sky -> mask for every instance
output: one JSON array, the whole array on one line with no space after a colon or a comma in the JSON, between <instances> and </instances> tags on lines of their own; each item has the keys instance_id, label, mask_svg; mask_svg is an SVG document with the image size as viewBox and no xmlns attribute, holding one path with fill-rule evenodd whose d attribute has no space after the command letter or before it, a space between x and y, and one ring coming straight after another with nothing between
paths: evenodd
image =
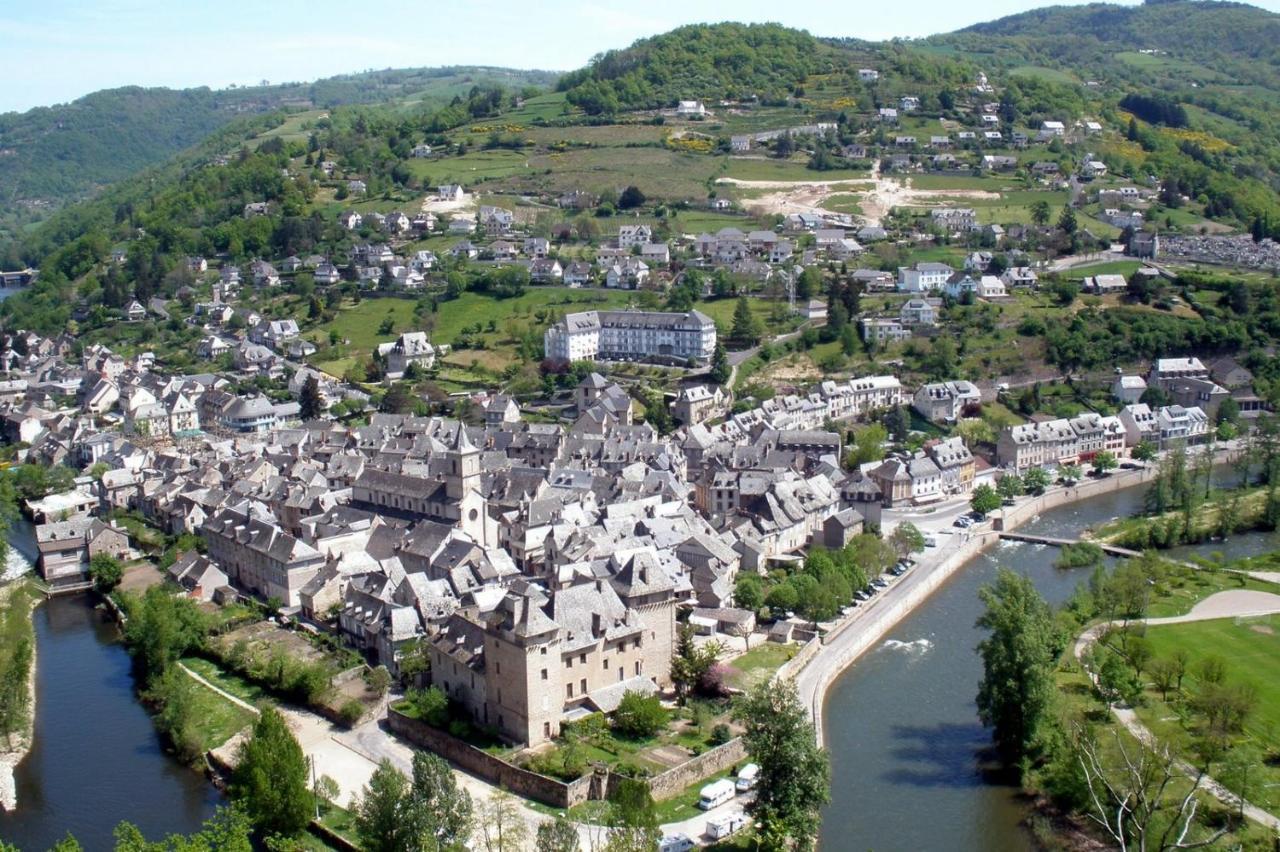
<instances>
[{"instance_id":1,"label":"sky","mask_svg":"<svg viewBox=\"0 0 1280 852\"><path fill-rule=\"evenodd\" d=\"M1047 4L1051 0L985 0L976 4L951 0L912 0L908 3L835 0L780 3L775 0L453 0L305 0L0 0L0 112L67 102L95 90L125 85L181 87L293 82L377 68L477 65L564 70L582 67L594 54L689 23L721 21L772 21L807 30L816 35L877 39L933 35ZM1260 0L1257 5L1280 12L1280 0Z\"/></svg>"}]
</instances>

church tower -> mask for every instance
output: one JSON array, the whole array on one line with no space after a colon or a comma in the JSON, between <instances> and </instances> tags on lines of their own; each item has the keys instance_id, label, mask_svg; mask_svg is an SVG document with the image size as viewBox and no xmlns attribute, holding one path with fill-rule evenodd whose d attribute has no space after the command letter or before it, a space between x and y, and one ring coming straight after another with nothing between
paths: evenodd
<instances>
[{"instance_id":1,"label":"church tower","mask_svg":"<svg viewBox=\"0 0 1280 852\"><path fill-rule=\"evenodd\" d=\"M460 422L453 440L446 454L448 462L448 471L445 478L447 493L451 499L460 500L469 494L476 493L480 490L481 460L481 451L471 443L467 435L465 425Z\"/></svg>"}]
</instances>

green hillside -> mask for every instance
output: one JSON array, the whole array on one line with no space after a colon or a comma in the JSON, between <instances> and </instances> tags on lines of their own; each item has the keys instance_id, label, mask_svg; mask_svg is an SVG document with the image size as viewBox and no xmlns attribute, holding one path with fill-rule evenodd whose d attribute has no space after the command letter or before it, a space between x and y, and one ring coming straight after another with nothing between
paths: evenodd
<instances>
[{"instance_id":1,"label":"green hillside","mask_svg":"<svg viewBox=\"0 0 1280 852\"><path fill-rule=\"evenodd\" d=\"M440 68L377 71L340 76L314 82L213 91L207 88L179 90L131 87L94 92L71 103L0 115L0 241L70 201L84 198L149 166L159 164L239 118L286 108L329 107L345 104L400 102L416 108L441 106L478 84L497 84L513 87L552 84L555 74L491 68Z\"/></svg>"}]
</instances>

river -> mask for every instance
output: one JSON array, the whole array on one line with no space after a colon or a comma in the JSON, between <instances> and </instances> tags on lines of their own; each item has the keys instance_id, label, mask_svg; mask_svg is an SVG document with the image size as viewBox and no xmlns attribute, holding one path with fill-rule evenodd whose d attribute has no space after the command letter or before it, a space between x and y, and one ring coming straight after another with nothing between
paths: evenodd
<instances>
[{"instance_id":1,"label":"river","mask_svg":"<svg viewBox=\"0 0 1280 852\"><path fill-rule=\"evenodd\" d=\"M1028 574L1048 601L1056 605L1068 599L1077 585L1086 580L1091 569L1055 570L1056 548L1006 542L973 560L887 636L884 642L836 680L827 694L823 719L832 765L832 802L823 814L822 850L945 850L949 852L1026 852L1034 847L1028 832L1019 825L1027 814L1017 790L985 775L978 754L990 744L989 734L978 722L974 700L982 666L975 649L982 633L973 626L983 609L977 593L1003 566ZM1019 530L1066 538L1107 520L1140 511L1144 488L1138 487L1051 510ZM1222 543L1177 549L1171 555L1222 553L1231 558L1280 549L1280 535L1248 533Z\"/></svg>"},{"instance_id":2,"label":"river","mask_svg":"<svg viewBox=\"0 0 1280 852\"><path fill-rule=\"evenodd\" d=\"M136 823L149 838L157 839L171 832L191 832L213 812L221 794L200 775L177 763L163 751L150 718L136 698L128 655L118 641L115 626L83 596L54 599L39 606L34 613L37 655L35 746L15 770L19 808L11 813L0 811L0 839L18 846L24 852L43 852L71 831L88 852L113 849L111 832L120 820ZM17 534L14 551L29 549Z\"/></svg>"}]
</instances>

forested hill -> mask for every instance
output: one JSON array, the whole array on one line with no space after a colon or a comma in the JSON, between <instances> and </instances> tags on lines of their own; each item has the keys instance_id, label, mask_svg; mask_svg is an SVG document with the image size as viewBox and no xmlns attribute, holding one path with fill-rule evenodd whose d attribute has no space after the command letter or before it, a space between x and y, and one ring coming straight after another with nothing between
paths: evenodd
<instances>
[{"instance_id":1,"label":"forested hill","mask_svg":"<svg viewBox=\"0 0 1280 852\"><path fill-rule=\"evenodd\" d=\"M1149 1L1138 7L1096 3L1082 6L1049 6L966 28L961 34L1026 38L1067 51L1072 41L1087 40L1098 42L1117 51L1146 51L1153 55L1170 55L1244 80L1280 82L1280 15L1243 3L1196 0Z\"/></svg>"},{"instance_id":2,"label":"forested hill","mask_svg":"<svg viewBox=\"0 0 1280 852\"><path fill-rule=\"evenodd\" d=\"M218 90L199 88L181 90L129 87L95 92L70 103L0 115L0 231L13 230L70 201L89 196L103 186L124 179L200 141L239 116L294 106L331 106L399 100L418 106L438 106L477 83L497 82L507 86L552 85L557 74L467 67L376 71L340 76L314 82Z\"/></svg>"},{"instance_id":3,"label":"forested hill","mask_svg":"<svg viewBox=\"0 0 1280 852\"><path fill-rule=\"evenodd\" d=\"M771 24L724 23L715 25L689 25L600 55L587 67L563 76L557 88L566 92L569 102L592 114L674 106L677 100L697 98L709 101L757 97L765 102L782 101L809 76L831 67L835 53L808 33Z\"/></svg>"}]
</instances>

